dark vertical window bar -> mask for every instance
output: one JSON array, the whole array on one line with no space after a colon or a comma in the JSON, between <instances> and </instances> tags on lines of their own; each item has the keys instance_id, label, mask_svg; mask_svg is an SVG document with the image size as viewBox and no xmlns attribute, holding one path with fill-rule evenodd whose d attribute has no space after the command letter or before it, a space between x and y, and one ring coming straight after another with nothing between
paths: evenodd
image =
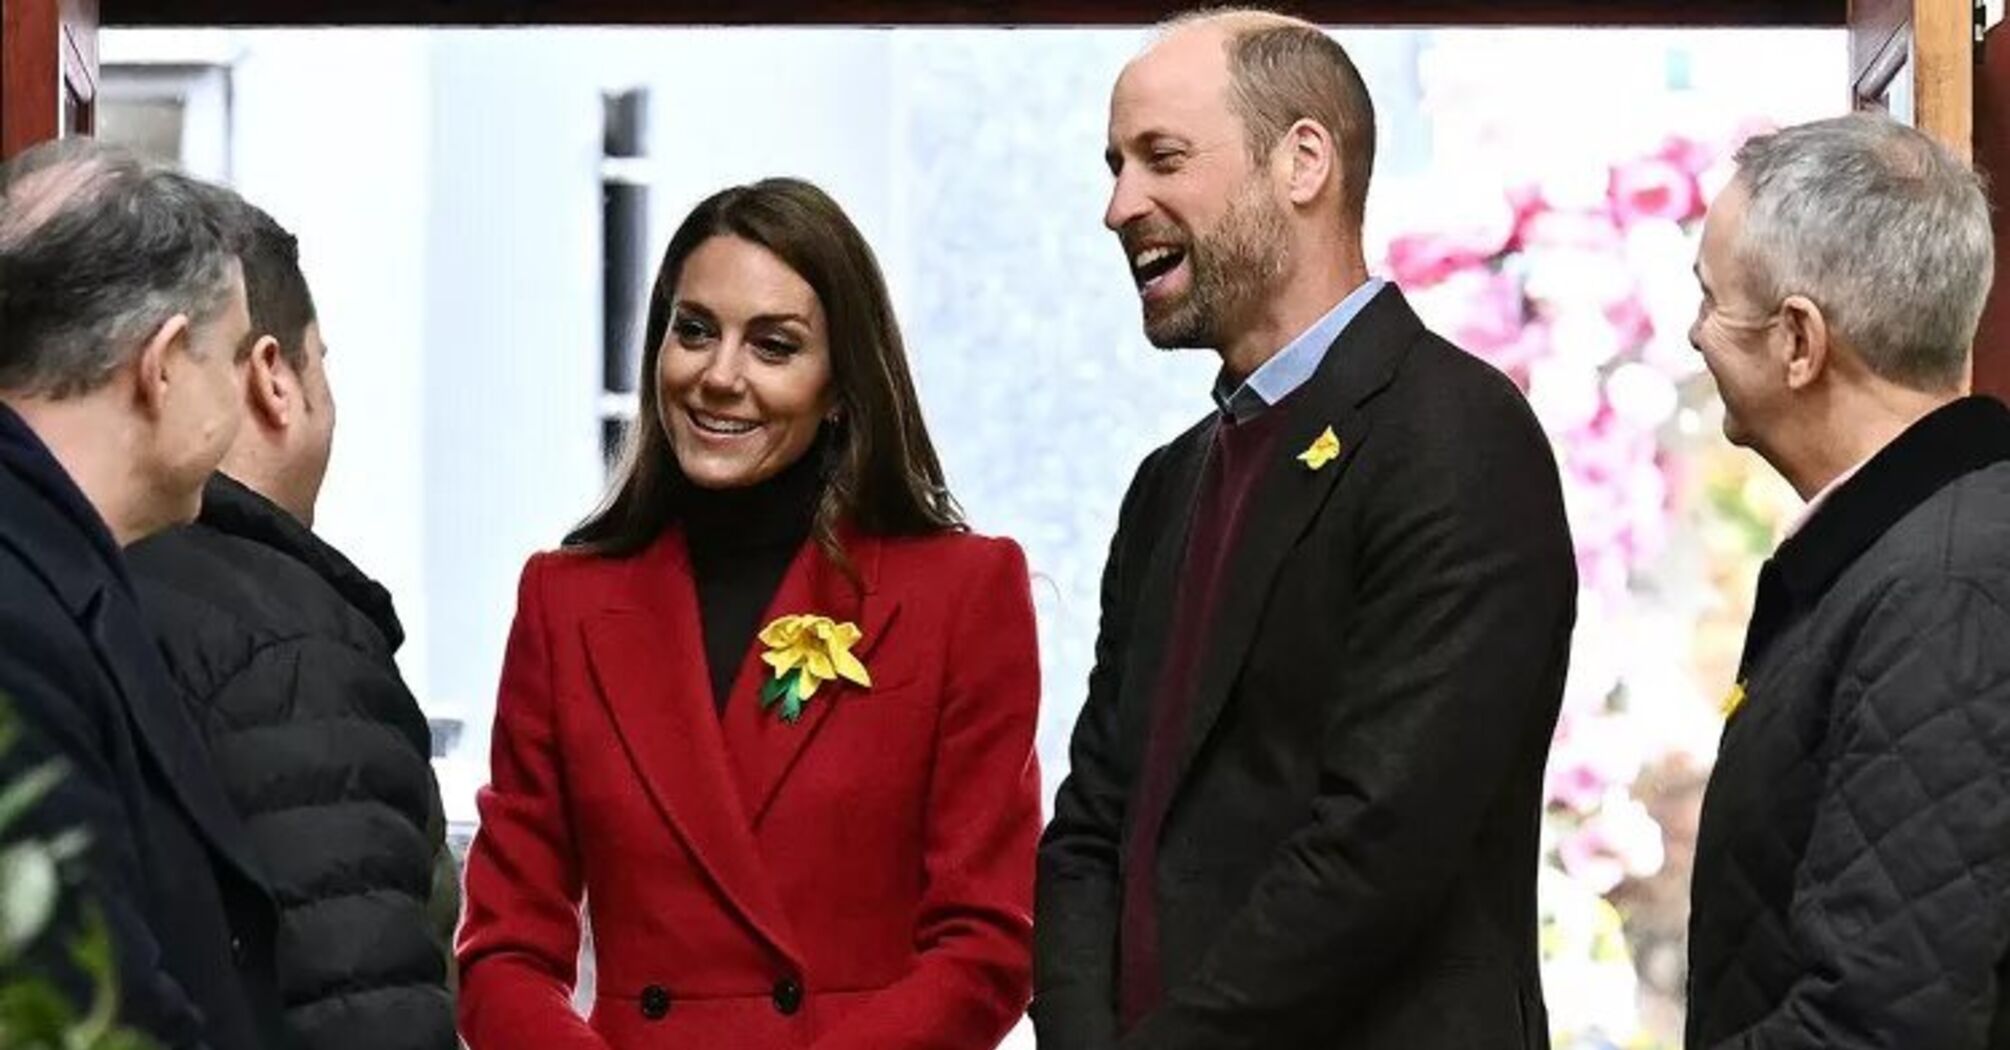
<instances>
[{"instance_id":1,"label":"dark vertical window bar","mask_svg":"<svg viewBox=\"0 0 2010 1050\"><path fill-rule=\"evenodd\" d=\"M634 421L640 353L646 307L648 219L647 89L640 88L603 94L603 156L601 165L603 282L601 441L605 462L611 465L618 455L628 426Z\"/></svg>"}]
</instances>

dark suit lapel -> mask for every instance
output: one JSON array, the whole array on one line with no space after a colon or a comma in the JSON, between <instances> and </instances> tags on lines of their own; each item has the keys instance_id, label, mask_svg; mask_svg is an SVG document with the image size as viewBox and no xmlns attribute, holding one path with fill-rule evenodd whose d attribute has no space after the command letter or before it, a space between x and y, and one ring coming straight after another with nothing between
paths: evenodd
<instances>
[{"instance_id":1,"label":"dark suit lapel","mask_svg":"<svg viewBox=\"0 0 2010 1050\"><path fill-rule=\"evenodd\" d=\"M1152 551L1148 565L1134 599L1135 619L1129 631L1135 642L1130 646L1122 681L1129 684L1137 699L1123 705L1124 716L1135 720L1125 735L1142 750L1150 732L1152 704L1160 688L1166 648L1177 603L1186 548L1191 531L1198 485L1212 447L1218 416L1191 430L1168 454L1164 475L1142 527L1165 529Z\"/></svg>"},{"instance_id":2,"label":"dark suit lapel","mask_svg":"<svg viewBox=\"0 0 2010 1050\"><path fill-rule=\"evenodd\" d=\"M86 601L83 611L86 630L116 688L150 759L157 764L172 796L216 852L255 886L267 885L259 864L250 853L247 832L228 800L197 731L180 705L164 667L149 683L135 673L134 661L158 661L157 643L139 618L136 607L112 593L110 580Z\"/></svg>"},{"instance_id":3,"label":"dark suit lapel","mask_svg":"<svg viewBox=\"0 0 2010 1050\"><path fill-rule=\"evenodd\" d=\"M598 613L584 624L585 639L599 694L644 788L725 897L772 946L799 965L802 961L777 895L759 857L735 783L710 688L694 587L682 539L673 531L634 561L636 578L633 602Z\"/></svg>"},{"instance_id":4,"label":"dark suit lapel","mask_svg":"<svg viewBox=\"0 0 2010 1050\"><path fill-rule=\"evenodd\" d=\"M1228 700L1233 683L1244 663L1284 560L1346 472L1369 433L1372 415L1361 407L1388 382L1423 326L1393 285L1372 298L1329 349L1314 376L1272 411L1290 412L1270 466L1258 482L1230 557L1228 574L1210 624L1207 649L1200 659L1188 735L1173 783L1182 781ZM1316 470L1297 458L1330 426L1341 444L1338 456Z\"/></svg>"},{"instance_id":5,"label":"dark suit lapel","mask_svg":"<svg viewBox=\"0 0 2010 1050\"><path fill-rule=\"evenodd\" d=\"M786 778L837 707L856 697L862 688L845 681L823 683L794 723L783 721L778 707L762 709L759 693L773 671L760 657L766 648L756 640L737 673L724 720L726 740L749 825L757 827L778 796ZM847 533L841 542L861 577L863 594L831 563L814 541L804 543L760 622L762 627L785 615L819 615L859 625L863 634L852 652L865 663L869 676L875 668L869 658L893 624L898 601L876 588L883 544L876 538Z\"/></svg>"}]
</instances>

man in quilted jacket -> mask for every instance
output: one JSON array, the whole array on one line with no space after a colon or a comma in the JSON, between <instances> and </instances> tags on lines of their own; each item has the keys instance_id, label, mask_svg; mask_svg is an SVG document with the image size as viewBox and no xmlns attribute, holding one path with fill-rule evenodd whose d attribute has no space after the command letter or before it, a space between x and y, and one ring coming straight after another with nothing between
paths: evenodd
<instances>
[{"instance_id":1,"label":"man in quilted jacket","mask_svg":"<svg viewBox=\"0 0 2010 1050\"><path fill-rule=\"evenodd\" d=\"M1993 268L1989 211L1977 179L1958 158L1922 134L1884 118L1859 115L1803 125L1751 140L1737 155L1738 175L1711 206L1696 267L1704 299L1691 335L1723 395L1727 439L1758 452L1809 504L1763 569L1737 682L1729 685L1720 755L1703 806L1693 883L1687 1040L1690 1048L1955 1050L2010 1047L2010 573L2010 408L1967 393L1971 345Z\"/></svg>"},{"instance_id":2,"label":"man in quilted jacket","mask_svg":"<svg viewBox=\"0 0 2010 1050\"><path fill-rule=\"evenodd\" d=\"M431 774L428 724L392 660L403 635L390 595L310 530L332 445L335 415L314 302L299 268L297 240L262 211L243 204L246 234L241 256L253 338L235 402L243 424L206 489L198 521L135 544L130 553L139 593L181 697L206 739L229 799L250 829L280 911L277 966L292 1050L451 1050L456 1046L447 952L456 892L437 788Z\"/></svg>"}]
</instances>

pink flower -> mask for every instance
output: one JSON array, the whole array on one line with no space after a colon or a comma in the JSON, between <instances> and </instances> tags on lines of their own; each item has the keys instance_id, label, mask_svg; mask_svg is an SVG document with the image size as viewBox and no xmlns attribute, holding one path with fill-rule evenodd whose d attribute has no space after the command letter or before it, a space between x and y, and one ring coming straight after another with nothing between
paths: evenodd
<instances>
[{"instance_id":1,"label":"pink flower","mask_svg":"<svg viewBox=\"0 0 2010 1050\"><path fill-rule=\"evenodd\" d=\"M1605 798L1597 811L1587 816L1579 827L1563 836L1557 843L1558 858L1565 871L1602 895L1609 892L1627 877L1647 877L1659 871L1666 859L1661 827L1638 802L1617 792Z\"/></svg>"},{"instance_id":2,"label":"pink flower","mask_svg":"<svg viewBox=\"0 0 2010 1050\"><path fill-rule=\"evenodd\" d=\"M1538 318L1529 320L1511 342L1499 346L1490 353L1479 355L1509 376L1526 395L1530 385L1533 365L1551 352L1551 328L1548 322Z\"/></svg>"},{"instance_id":3,"label":"pink flower","mask_svg":"<svg viewBox=\"0 0 2010 1050\"><path fill-rule=\"evenodd\" d=\"M1615 855L1596 826L1580 829L1565 836L1558 844L1558 858L1565 871L1601 896L1616 888L1626 877L1626 867Z\"/></svg>"},{"instance_id":4,"label":"pink flower","mask_svg":"<svg viewBox=\"0 0 2010 1050\"><path fill-rule=\"evenodd\" d=\"M1577 543L1576 562L1581 589L1605 596L1615 603L1626 595L1629 581L1629 570L1624 553L1615 543L1602 546L1581 541Z\"/></svg>"},{"instance_id":5,"label":"pink flower","mask_svg":"<svg viewBox=\"0 0 2010 1050\"><path fill-rule=\"evenodd\" d=\"M1604 795L1609 785L1603 774L1593 763L1580 762L1552 763L1552 768L1545 774L1545 796L1550 802L1563 805L1574 812L1584 812L1595 806Z\"/></svg>"},{"instance_id":6,"label":"pink flower","mask_svg":"<svg viewBox=\"0 0 2010 1050\"><path fill-rule=\"evenodd\" d=\"M1598 808L1611 790L1629 785L1639 772L1643 759L1640 740L1635 739L1627 724L1605 713L1559 719L1559 727L1553 738L1550 760L1545 770L1545 800L1552 805L1561 805L1578 815L1589 814Z\"/></svg>"},{"instance_id":7,"label":"pink flower","mask_svg":"<svg viewBox=\"0 0 2010 1050\"><path fill-rule=\"evenodd\" d=\"M1484 266L1505 250L1514 231L1515 214L1504 199L1485 197L1472 200L1437 228L1400 234L1392 239L1387 250L1387 269L1399 284L1410 290L1432 286L1461 270Z\"/></svg>"},{"instance_id":8,"label":"pink flower","mask_svg":"<svg viewBox=\"0 0 2010 1050\"><path fill-rule=\"evenodd\" d=\"M1434 231L1397 235L1388 246L1387 268L1398 284L1407 289L1421 289L1437 284L1460 270L1483 265L1500 246L1456 232Z\"/></svg>"},{"instance_id":9,"label":"pink flower","mask_svg":"<svg viewBox=\"0 0 2010 1050\"><path fill-rule=\"evenodd\" d=\"M1519 282L1509 275L1489 270L1465 270L1452 275L1441 289L1447 297L1455 297L1459 305L1447 333L1455 344L1505 370L1519 364L1524 357L1525 306Z\"/></svg>"},{"instance_id":10,"label":"pink flower","mask_svg":"<svg viewBox=\"0 0 2010 1050\"><path fill-rule=\"evenodd\" d=\"M1616 598L1623 595L1637 570L1661 552L1666 542L1666 515L1671 493L1668 469L1658 443L1655 423L1617 411L1612 402L1610 385L1597 393L1598 403L1588 417L1568 425L1557 434L1566 500L1582 586L1588 591ZM1636 371L1645 366L1621 366Z\"/></svg>"},{"instance_id":11,"label":"pink flower","mask_svg":"<svg viewBox=\"0 0 2010 1050\"><path fill-rule=\"evenodd\" d=\"M1705 143L1685 135L1676 134L1670 136L1654 154L1655 159L1667 161L1693 177L1708 169L1717 161L1719 151Z\"/></svg>"},{"instance_id":12,"label":"pink flower","mask_svg":"<svg viewBox=\"0 0 2010 1050\"><path fill-rule=\"evenodd\" d=\"M1604 313L1622 347L1629 349L1641 346L1648 342L1654 331L1652 319L1636 288L1633 293L1608 303L1604 309Z\"/></svg>"},{"instance_id":13,"label":"pink flower","mask_svg":"<svg viewBox=\"0 0 2010 1050\"><path fill-rule=\"evenodd\" d=\"M1678 222L1688 221L1702 215L1703 201L1697 186L1696 176L1672 161L1658 158L1649 158L1613 167L1611 172L1609 190L1613 210L1622 225L1629 225L1643 219L1660 219Z\"/></svg>"},{"instance_id":14,"label":"pink flower","mask_svg":"<svg viewBox=\"0 0 2010 1050\"><path fill-rule=\"evenodd\" d=\"M1512 252L1520 251L1524 244L1525 231L1535 216L1552 209L1544 196L1540 184L1532 179L1511 186L1505 191L1504 195L1513 215L1513 227L1506 250Z\"/></svg>"},{"instance_id":15,"label":"pink flower","mask_svg":"<svg viewBox=\"0 0 2010 1050\"><path fill-rule=\"evenodd\" d=\"M1623 241L1612 216L1607 210L1555 210L1543 209L1527 215L1518 233L1519 240L1530 250L1556 250L1592 252L1617 254L1623 250Z\"/></svg>"}]
</instances>

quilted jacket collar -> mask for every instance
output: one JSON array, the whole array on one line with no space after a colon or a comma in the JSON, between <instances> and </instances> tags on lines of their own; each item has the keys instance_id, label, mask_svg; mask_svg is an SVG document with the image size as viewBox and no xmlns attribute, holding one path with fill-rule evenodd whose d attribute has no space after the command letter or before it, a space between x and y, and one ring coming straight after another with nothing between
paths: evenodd
<instances>
[{"instance_id":1,"label":"quilted jacket collar","mask_svg":"<svg viewBox=\"0 0 2010 1050\"><path fill-rule=\"evenodd\" d=\"M206 484L198 524L232 536L256 542L294 559L318 574L360 613L369 619L383 636L391 651L395 652L405 639L390 593L296 519L252 489L218 471Z\"/></svg>"},{"instance_id":2,"label":"quilted jacket collar","mask_svg":"<svg viewBox=\"0 0 2010 1050\"><path fill-rule=\"evenodd\" d=\"M1821 595L1852 561L1906 515L1955 479L1998 462L2010 461L2010 409L1990 397L1975 396L1958 399L1922 418L1869 460L1859 472L1837 490L1796 535L1783 544L1773 559L1787 588L1803 606Z\"/></svg>"}]
</instances>

